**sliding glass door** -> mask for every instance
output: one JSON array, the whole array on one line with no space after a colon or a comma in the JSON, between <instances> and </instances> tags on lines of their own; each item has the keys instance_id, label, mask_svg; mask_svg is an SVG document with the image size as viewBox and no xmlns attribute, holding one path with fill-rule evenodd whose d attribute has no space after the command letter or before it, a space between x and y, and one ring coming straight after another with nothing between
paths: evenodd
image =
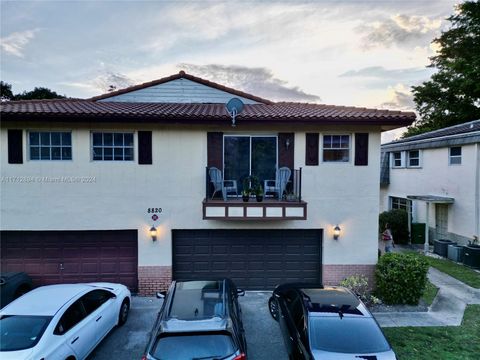
<instances>
[{"instance_id":1,"label":"sliding glass door","mask_svg":"<svg viewBox=\"0 0 480 360\"><path fill-rule=\"evenodd\" d=\"M251 175L258 177L262 186L264 180L275 179L275 174L277 166L277 136L248 136L226 135L224 138L224 179L231 180L237 180L239 192L243 190L243 180L247 177Z\"/></svg>"}]
</instances>

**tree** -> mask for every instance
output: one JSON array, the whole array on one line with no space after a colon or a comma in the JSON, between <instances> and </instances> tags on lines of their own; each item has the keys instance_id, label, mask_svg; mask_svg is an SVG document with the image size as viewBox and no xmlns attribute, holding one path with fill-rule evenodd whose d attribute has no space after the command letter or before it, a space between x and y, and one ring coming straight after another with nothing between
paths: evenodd
<instances>
[{"instance_id":1,"label":"tree","mask_svg":"<svg viewBox=\"0 0 480 360\"><path fill-rule=\"evenodd\" d=\"M480 1L467 1L458 5L456 13L447 19L451 24L450 28L433 41L440 49L436 55L430 58L431 63L428 67L437 68L438 72L432 75L431 79L418 86L412 87L417 110L421 118L402 136L406 137L478 119L480 118Z\"/></svg>"},{"instance_id":2,"label":"tree","mask_svg":"<svg viewBox=\"0 0 480 360\"><path fill-rule=\"evenodd\" d=\"M11 100L14 96L11 90L11 84L5 83L7 82L0 81L0 100L3 101Z\"/></svg>"},{"instance_id":3,"label":"tree","mask_svg":"<svg viewBox=\"0 0 480 360\"><path fill-rule=\"evenodd\" d=\"M25 91L22 93L17 94L13 94L11 89L12 85L7 83L3 81L0 81L0 97L1 101L16 100L21 100L44 99L57 99L66 98L66 96L60 95L54 91L44 87L35 87L34 90L29 91Z\"/></svg>"}]
</instances>

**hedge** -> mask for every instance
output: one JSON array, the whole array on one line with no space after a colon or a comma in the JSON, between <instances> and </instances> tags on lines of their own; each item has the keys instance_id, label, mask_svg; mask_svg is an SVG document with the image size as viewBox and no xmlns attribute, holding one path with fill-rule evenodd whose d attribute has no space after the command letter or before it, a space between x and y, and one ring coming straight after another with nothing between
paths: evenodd
<instances>
[{"instance_id":1,"label":"hedge","mask_svg":"<svg viewBox=\"0 0 480 360\"><path fill-rule=\"evenodd\" d=\"M399 209L392 210L383 212L379 215L379 230L381 234L385 229L385 224L388 223L392 232L394 243L403 244L407 244L409 239L408 224L408 215L406 211Z\"/></svg>"}]
</instances>

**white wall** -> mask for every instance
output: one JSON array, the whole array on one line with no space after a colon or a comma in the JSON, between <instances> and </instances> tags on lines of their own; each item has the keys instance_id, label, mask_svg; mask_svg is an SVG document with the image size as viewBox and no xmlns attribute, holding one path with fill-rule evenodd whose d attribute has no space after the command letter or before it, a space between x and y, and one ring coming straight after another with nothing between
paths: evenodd
<instances>
[{"instance_id":1,"label":"white wall","mask_svg":"<svg viewBox=\"0 0 480 360\"><path fill-rule=\"evenodd\" d=\"M258 102L211 87L186 79L181 78L164 83L133 91L104 99L98 101L111 102L134 102L157 103L217 103L226 104L231 98L236 97L240 99L246 104L257 104Z\"/></svg>"},{"instance_id":2,"label":"white wall","mask_svg":"<svg viewBox=\"0 0 480 360\"><path fill-rule=\"evenodd\" d=\"M381 211L388 210L389 204L389 196L405 198L409 195L436 195L454 198L454 203L449 205L448 220L448 231L465 237L472 238L476 231L476 223L475 202L479 202L475 189L476 183L480 180L475 176L475 172L478 167L477 144L462 145L462 165L449 165L449 152L448 147L422 150L422 167L418 169L410 168L390 168L390 185L381 189ZM426 206L424 202L415 201L414 222L426 222ZM430 206L430 226L435 227L435 205Z\"/></svg>"},{"instance_id":3,"label":"white wall","mask_svg":"<svg viewBox=\"0 0 480 360\"><path fill-rule=\"evenodd\" d=\"M138 127L134 129L124 125L97 126L92 124L81 124L72 132L73 152L73 161L29 161L25 152L23 165L7 164L7 132L3 128L1 132L1 213L0 225L2 230L32 230L139 229L139 265L171 265L171 229L246 228L324 228L323 250L324 264L375 264L377 260L377 228L379 208L379 189L378 185L380 136L380 128L334 128L308 128L306 132L347 133L352 135L350 163L322 163L318 166L305 166L305 132L297 132L295 138L295 168L302 167L302 197L308 204L307 221L215 221L202 219L202 201L205 195L205 168L207 161L207 131L196 128ZM136 130L153 129L153 165L139 165L137 159L137 139L135 135L135 162L122 162L90 161L90 131L95 129ZM369 166L353 166L354 131L370 131L369 144ZM94 177L95 181L90 183L65 183L40 181L20 182L4 181L6 177L58 177L62 176ZM151 242L148 231L153 222L146 209L159 206L164 210L156 224L159 234L157 242ZM269 132L259 127L249 129L238 127L234 130L244 133ZM338 224L342 230L339 241L332 240L333 227ZM24 129L42 129L37 125L25 124ZM224 128L224 132L232 132L232 128Z\"/></svg>"}]
</instances>

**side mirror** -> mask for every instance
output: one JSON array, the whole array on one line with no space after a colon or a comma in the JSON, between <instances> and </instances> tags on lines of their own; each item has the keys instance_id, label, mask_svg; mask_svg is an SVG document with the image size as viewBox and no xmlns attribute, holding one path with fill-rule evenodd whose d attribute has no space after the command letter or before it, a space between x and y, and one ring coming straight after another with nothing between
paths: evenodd
<instances>
[{"instance_id":1,"label":"side mirror","mask_svg":"<svg viewBox=\"0 0 480 360\"><path fill-rule=\"evenodd\" d=\"M159 299L164 299L166 297L166 293L168 292L165 291L161 291L156 293L156 297Z\"/></svg>"},{"instance_id":2,"label":"side mirror","mask_svg":"<svg viewBox=\"0 0 480 360\"><path fill-rule=\"evenodd\" d=\"M244 296L245 294L245 290L241 289L237 289L237 296Z\"/></svg>"}]
</instances>

